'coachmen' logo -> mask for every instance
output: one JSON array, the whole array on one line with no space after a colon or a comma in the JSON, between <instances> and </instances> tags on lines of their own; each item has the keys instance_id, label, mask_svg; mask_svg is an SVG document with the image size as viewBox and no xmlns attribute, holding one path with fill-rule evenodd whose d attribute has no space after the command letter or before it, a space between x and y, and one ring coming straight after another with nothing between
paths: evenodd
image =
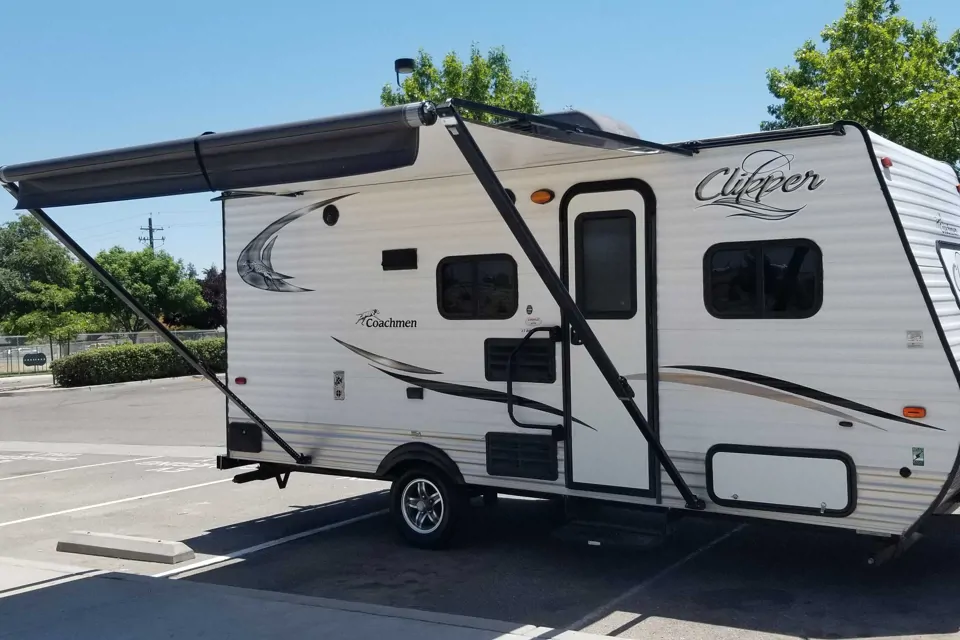
<instances>
[{"instance_id":1,"label":"'coachmen' logo","mask_svg":"<svg viewBox=\"0 0 960 640\"><path fill-rule=\"evenodd\" d=\"M764 201L776 193L791 194L805 186L809 192L818 189L826 180L813 170L787 175L795 156L772 150L758 150L746 156L738 168L724 167L707 174L695 189L696 200L706 203L697 208L712 206L728 207L739 211L727 217L743 216L765 220L783 220L802 210L806 204L793 208L778 207ZM725 175L727 181L720 183Z\"/></svg>"},{"instance_id":2,"label":"'coachmen' logo","mask_svg":"<svg viewBox=\"0 0 960 640\"><path fill-rule=\"evenodd\" d=\"M417 328L417 320L400 320L392 318L385 319L379 318L379 309L371 309L356 315L358 318L355 323L366 327L375 328Z\"/></svg>"}]
</instances>

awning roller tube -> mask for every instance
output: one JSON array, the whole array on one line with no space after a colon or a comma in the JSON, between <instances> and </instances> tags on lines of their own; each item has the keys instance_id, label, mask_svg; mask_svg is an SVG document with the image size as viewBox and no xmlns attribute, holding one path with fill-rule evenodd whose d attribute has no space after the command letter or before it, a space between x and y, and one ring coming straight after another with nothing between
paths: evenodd
<instances>
[{"instance_id":1,"label":"awning roller tube","mask_svg":"<svg viewBox=\"0 0 960 640\"><path fill-rule=\"evenodd\" d=\"M416 160L419 140L417 128L436 122L435 106L429 102L419 102L334 117L221 133L207 133L196 137L0 167L0 181L19 184L18 209L75 205L247 188L324 179L375 172L411 165Z\"/></svg>"}]
</instances>

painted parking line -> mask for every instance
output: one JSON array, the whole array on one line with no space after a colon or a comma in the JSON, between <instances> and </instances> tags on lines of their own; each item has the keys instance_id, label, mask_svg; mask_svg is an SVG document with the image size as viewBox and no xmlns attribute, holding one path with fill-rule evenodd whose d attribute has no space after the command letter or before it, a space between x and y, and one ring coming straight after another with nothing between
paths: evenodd
<instances>
[{"instance_id":1,"label":"painted parking line","mask_svg":"<svg viewBox=\"0 0 960 640\"><path fill-rule=\"evenodd\" d=\"M651 585L742 530L748 525L745 523L710 541L648 578L633 586L616 597L587 614L567 627L573 630L583 630L587 627L601 621L609 615L616 611L617 607L629 600Z\"/></svg>"},{"instance_id":2,"label":"painted parking line","mask_svg":"<svg viewBox=\"0 0 960 640\"><path fill-rule=\"evenodd\" d=\"M0 482L20 479L38 476L65 472L119 464L128 463L133 463L158 458L161 456L151 456L153 457L143 458L144 457L123 460L98 463L58 469L50 470L0 478Z\"/></svg>"},{"instance_id":3,"label":"painted parking line","mask_svg":"<svg viewBox=\"0 0 960 640\"><path fill-rule=\"evenodd\" d=\"M0 527L4 527L67 514L99 508L174 493L209 486L226 482L230 482L234 479L231 477L203 483L161 491L143 495L124 498L96 504L83 506L35 516L0 523Z\"/></svg>"},{"instance_id":4,"label":"painted parking line","mask_svg":"<svg viewBox=\"0 0 960 640\"><path fill-rule=\"evenodd\" d=\"M242 549L225 555L214 556L192 564L159 573L151 576L157 578L172 577L187 572L208 567L239 558L264 550L311 536L336 529L388 513L389 509L383 509L318 527Z\"/></svg>"}]
</instances>

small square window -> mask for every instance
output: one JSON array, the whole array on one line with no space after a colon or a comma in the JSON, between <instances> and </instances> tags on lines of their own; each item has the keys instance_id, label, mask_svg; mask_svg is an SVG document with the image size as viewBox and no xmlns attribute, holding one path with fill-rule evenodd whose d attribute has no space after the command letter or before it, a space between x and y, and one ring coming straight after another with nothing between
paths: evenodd
<instances>
[{"instance_id":1,"label":"small square window","mask_svg":"<svg viewBox=\"0 0 960 640\"><path fill-rule=\"evenodd\" d=\"M458 320L479 319L508 319L516 313L518 306L517 265L513 258L505 253L491 255L454 256L441 259L437 269L437 288L439 313L445 318Z\"/></svg>"}]
</instances>

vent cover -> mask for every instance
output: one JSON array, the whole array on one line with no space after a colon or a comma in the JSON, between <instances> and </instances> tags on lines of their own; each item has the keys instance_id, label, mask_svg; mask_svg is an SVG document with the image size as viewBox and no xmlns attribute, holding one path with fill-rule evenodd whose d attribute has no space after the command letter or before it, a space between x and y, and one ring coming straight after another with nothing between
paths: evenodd
<instances>
[{"instance_id":1,"label":"vent cover","mask_svg":"<svg viewBox=\"0 0 960 640\"><path fill-rule=\"evenodd\" d=\"M486 434L487 473L492 476L537 479L554 481L558 479L557 445L552 435L540 435L490 432Z\"/></svg>"},{"instance_id":2,"label":"vent cover","mask_svg":"<svg viewBox=\"0 0 960 640\"><path fill-rule=\"evenodd\" d=\"M556 382L556 343L551 339L540 339L532 338L514 355L512 382L527 382L551 384ZM484 355L485 377L487 381L506 381L508 360L523 338L490 338L484 341Z\"/></svg>"}]
</instances>

